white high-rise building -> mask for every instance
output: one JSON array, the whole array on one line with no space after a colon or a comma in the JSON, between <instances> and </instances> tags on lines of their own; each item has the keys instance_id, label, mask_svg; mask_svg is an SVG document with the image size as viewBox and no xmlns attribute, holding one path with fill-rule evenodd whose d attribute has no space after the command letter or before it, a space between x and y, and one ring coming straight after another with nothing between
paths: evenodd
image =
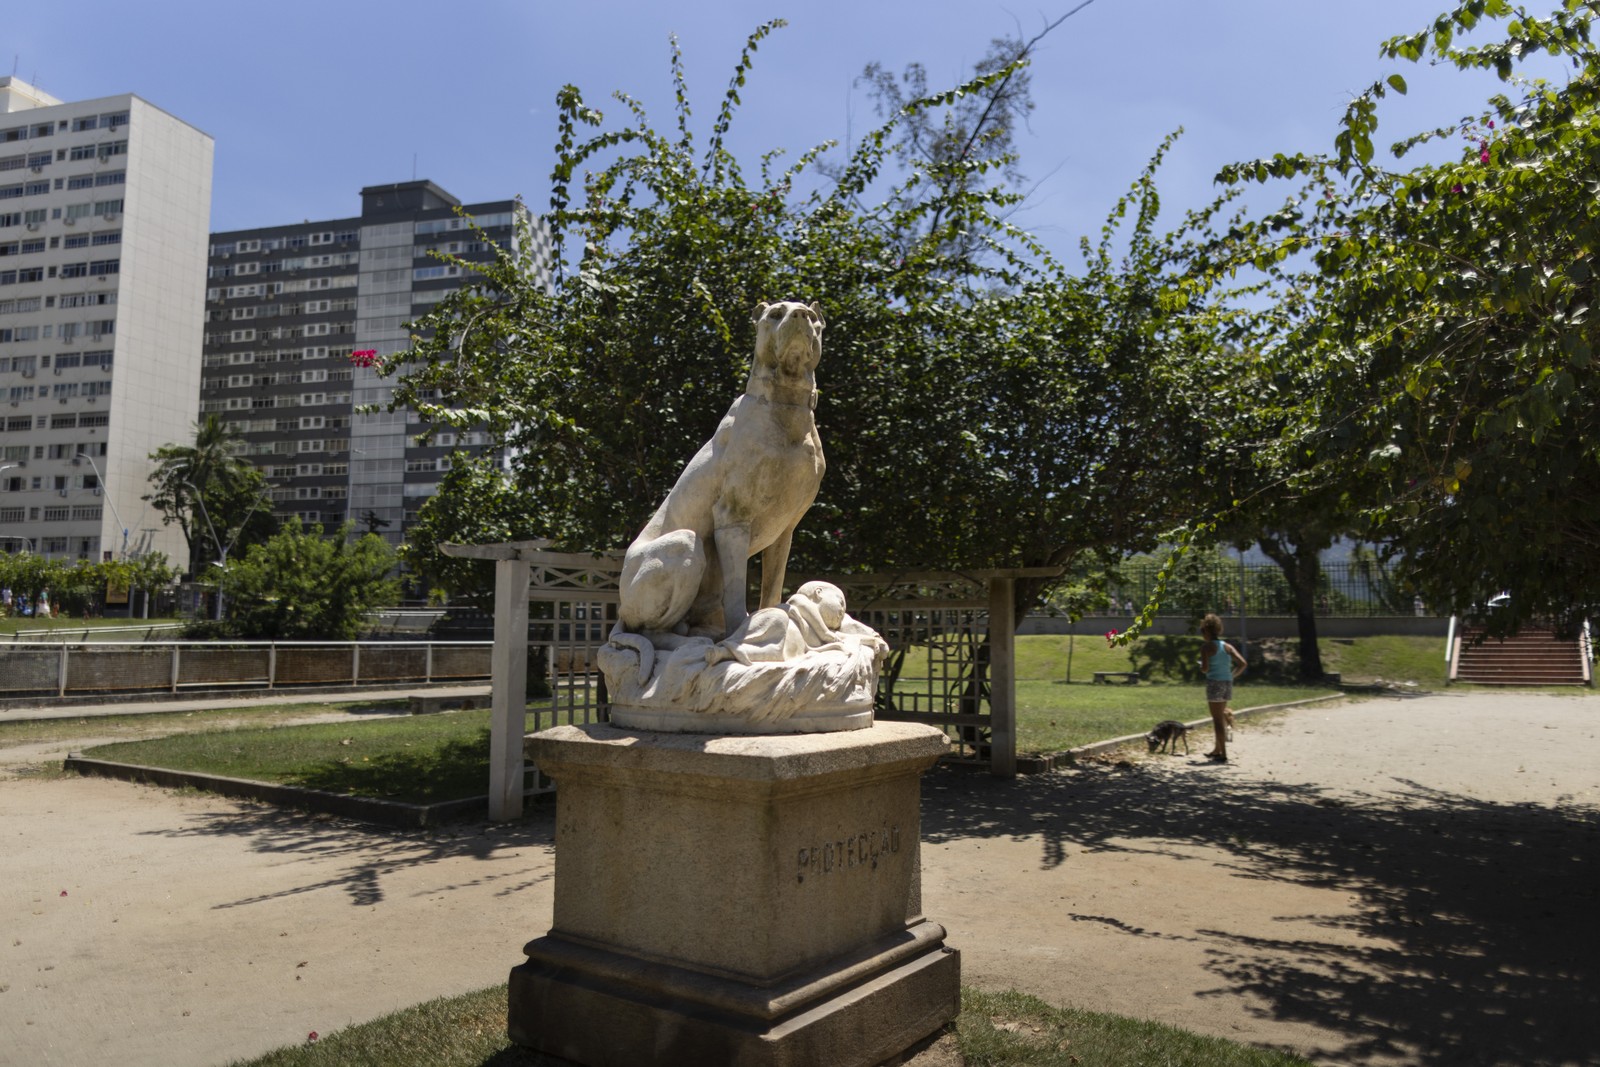
<instances>
[{"instance_id":1,"label":"white high-rise building","mask_svg":"<svg viewBox=\"0 0 1600 1067\"><path fill-rule=\"evenodd\" d=\"M151 453L164 444L191 440L199 398L213 148L213 138L130 93L66 104L15 78L0 77L0 551L31 549L47 556L100 560L160 551L181 566L188 552L177 526L166 526L141 497L150 491Z\"/></svg>"}]
</instances>

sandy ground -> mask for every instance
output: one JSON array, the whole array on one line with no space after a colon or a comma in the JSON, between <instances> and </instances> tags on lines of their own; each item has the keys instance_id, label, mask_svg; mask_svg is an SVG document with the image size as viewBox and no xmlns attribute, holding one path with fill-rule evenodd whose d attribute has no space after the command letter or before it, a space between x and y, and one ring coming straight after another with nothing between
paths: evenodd
<instances>
[{"instance_id":1,"label":"sandy ground","mask_svg":"<svg viewBox=\"0 0 1600 1067\"><path fill-rule=\"evenodd\" d=\"M924 907L963 952L964 981L987 988L1018 987L1054 1002L1147 1017L1263 1046L1297 1049L1322 1064L1600 1065L1600 961L1600 758L1600 698L1473 693L1316 706L1241 723L1230 766L1212 767L1195 756L1100 764L1011 783L943 767L925 780ZM425 1000L498 983L549 923L553 865L548 809L515 826L407 833L104 780L8 778L0 774L0 1064L217 1065Z\"/></svg>"}]
</instances>

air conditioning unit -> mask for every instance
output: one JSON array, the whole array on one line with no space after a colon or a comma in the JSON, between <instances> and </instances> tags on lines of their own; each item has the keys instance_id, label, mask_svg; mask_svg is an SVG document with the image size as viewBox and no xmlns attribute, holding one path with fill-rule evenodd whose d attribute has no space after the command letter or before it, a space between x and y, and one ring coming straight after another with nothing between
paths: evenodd
<instances>
[{"instance_id":1,"label":"air conditioning unit","mask_svg":"<svg viewBox=\"0 0 1600 1067\"><path fill-rule=\"evenodd\" d=\"M61 375L62 371L60 367L56 367L54 369L54 373L57 377Z\"/></svg>"},{"instance_id":2,"label":"air conditioning unit","mask_svg":"<svg viewBox=\"0 0 1600 1067\"><path fill-rule=\"evenodd\" d=\"M102 487L97 486L92 489L93 495L98 497L102 495Z\"/></svg>"},{"instance_id":3,"label":"air conditioning unit","mask_svg":"<svg viewBox=\"0 0 1600 1067\"><path fill-rule=\"evenodd\" d=\"M63 220L65 225L70 226L75 225L76 221L76 217L68 217Z\"/></svg>"},{"instance_id":4,"label":"air conditioning unit","mask_svg":"<svg viewBox=\"0 0 1600 1067\"><path fill-rule=\"evenodd\" d=\"M70 491L67 489L58 490L58 495L62 498L68 497Z\"/></svg>"},{"instance_id":5,"label":"air conditioning unit","mask_svg":"<svg viewBox=\"0 0 1600 1067\"><path fill-rule=\"evenodd\" d=\"M67 404L68 397L61 397L58 402L63 405Z\"/></svg>"},{"instance_id":6,"label":"air conditioning unit","mask_svg":"<svg viewBox=\"0 0 1600 1067\"><path fill-rule=\"evenodd\" d=\"M37 232L40 228L40 223L28 223L25 228L31 232Z\"/></svg>"},{"instance_id":7,"label":"air conditioning unit","mask_svg":"<svg viewBox=\"0 0 1600 1067\"><path fill-rule=\"evenodd\" d=\"M41 174L44 167L36 165L31 167L31 172L35 174Z\"/></svg>"},{"instance_id":8,"label":"air conditioning unit","mask_svg":"<svg viewBox=\"0 0 1600 1067\"><path fill-rule=\"evenodd\" d=\"M35 375L35 371L30 369L22 371L22 377L26 379L32 379Z\"/></svg>"},{"instance_id":9,"label":"air conditioning unit","mask_svg":"<svg viewBox=\"0 0 1600 1067\"><path fill-rule=\"evenodd\" d=\"M100 216L104 221L114 221L117 217L117 213L106 213Z\"/></svg>"},{"instance_id":10,"label":"air conditioning unit","mask_svg":"<svg viewBox=\"0 0 1600 1067\"><path fill-rule=\"evenodd\" d=\"M96 396L87 396L87 402L91 404L97 403L98 397Z\"/></svg>"}]
</instances>

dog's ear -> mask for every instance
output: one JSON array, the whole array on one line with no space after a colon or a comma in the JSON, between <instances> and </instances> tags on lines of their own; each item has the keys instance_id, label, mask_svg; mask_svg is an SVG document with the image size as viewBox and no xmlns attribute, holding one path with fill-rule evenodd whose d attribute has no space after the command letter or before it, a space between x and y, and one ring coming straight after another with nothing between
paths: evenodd
<instances>
[{"instance_id":1,"label":"dog's ear","mask_svg":"<svg viewBox=\"0 0 1600 1067\"><path fill-rule=\"evenodd\" d=\"M761 302L757 304L752 316L752 322L759 322L767 310L771 306L765 302Z\"/></svg>"},{"instance_id":2,"label":"dog's ear","mask_svg":"<svg viewBox=\"0 0 1600 1067\"><path fill-rule=\"evenodd\" d=\"M817 322L820 327L826 325L821 308L820 302L814 302L809 305L809 309L816 317Z\"/></svg>"}]
</instances>

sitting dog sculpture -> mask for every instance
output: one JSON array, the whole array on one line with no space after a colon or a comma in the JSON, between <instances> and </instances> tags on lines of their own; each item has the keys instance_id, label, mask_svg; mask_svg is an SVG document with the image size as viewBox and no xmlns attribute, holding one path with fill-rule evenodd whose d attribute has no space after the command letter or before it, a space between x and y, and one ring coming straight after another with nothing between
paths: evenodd
<instances>
[{"instance_id":1,"label":"sitting dog sculpture","mask_svg":"<svg viewBox=\"0 0 1600 1067\"><path fill-rule=\"evenodd\" d=\"M814 500L826 465L813 414L816 399L815 370L821 354L822 315L817 304L782 302L757 305L755 350L747 384L713 434L690 461L653 517L627 550L619 583L619 621L610 641L639 651L641 680L649 676L656 647L671 648L687 637L725 638L747 618L748 559L763 554L759 608L779 604L794 527Z\"/></svg>"}]
</instances>

